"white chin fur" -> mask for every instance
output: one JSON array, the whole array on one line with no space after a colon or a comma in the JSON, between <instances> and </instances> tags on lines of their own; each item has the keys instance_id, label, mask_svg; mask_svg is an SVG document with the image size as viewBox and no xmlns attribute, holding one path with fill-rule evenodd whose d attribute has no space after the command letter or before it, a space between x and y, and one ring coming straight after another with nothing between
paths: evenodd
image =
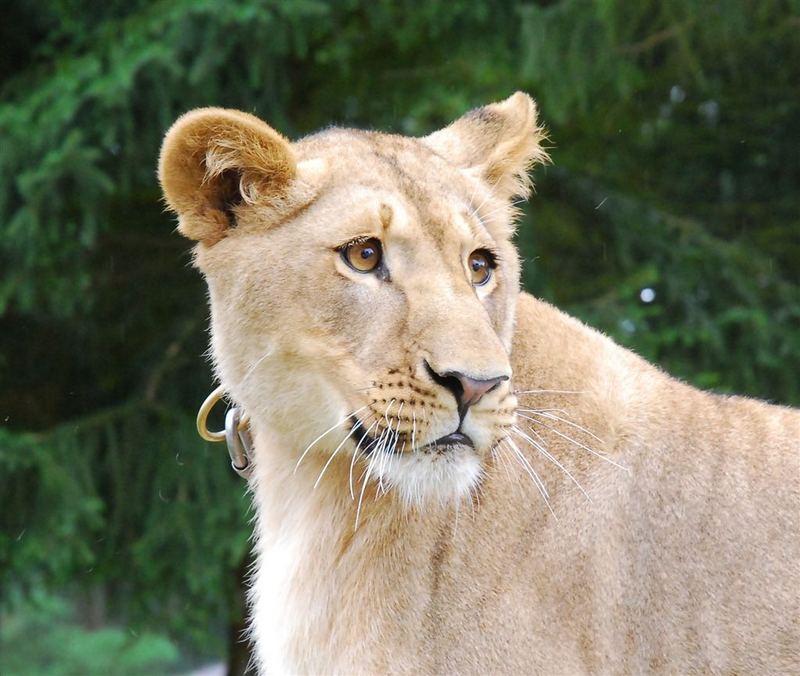
<instances>
[{"instance_id":1,"label":"white chin fur","mask_svg":"<svg viewBox=\"0 0 800 676\"><path fill-rule=\"evenodd\" d=\"M420 505L433 501L443 505L457 502L469 494L477 485L483 473L481 461L475 452L467 447L456 447L444 453L403 453L397 454L377 451L370 460L369 475L378 481L384 489L395 491L407 505Z\"/></svg>"}]
</instances>

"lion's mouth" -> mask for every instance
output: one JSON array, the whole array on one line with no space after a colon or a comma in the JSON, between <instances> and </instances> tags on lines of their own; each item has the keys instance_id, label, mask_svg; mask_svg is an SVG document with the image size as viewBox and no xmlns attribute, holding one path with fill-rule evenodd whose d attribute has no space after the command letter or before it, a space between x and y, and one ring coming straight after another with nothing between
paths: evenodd
<instances>
[{"instance_id":1,"label":"lion's mouth","mask_svg":"<svg viewBox=\"0 0 800 676\"><path fill-rule=\"evenodd\" d=\"M460 445L465 445L474 448L474 444L471 438L460 432L457 431L439 438L431 444L434 450L441 450Z\"/></svg>"},{"instance_id":2,"label":"lion's mouth","mask_svg":"<svg viewBox=\"0 0 800 676\"><path fill-rule=\"evenodd\" d=\"M385 429L377 438L370 434L361 421L353 416L350 420L351 433L356 440L356 448L366 456L379 449L390 454L400 454L406 451L419 451L425 453L443 453L459 446L467 446L474 449L474 442L470 437L458 431L450 433L439 438L434 441L419 445L415 448L411 448L411 437L406 433Z\"/></svg>"}]
</instances>

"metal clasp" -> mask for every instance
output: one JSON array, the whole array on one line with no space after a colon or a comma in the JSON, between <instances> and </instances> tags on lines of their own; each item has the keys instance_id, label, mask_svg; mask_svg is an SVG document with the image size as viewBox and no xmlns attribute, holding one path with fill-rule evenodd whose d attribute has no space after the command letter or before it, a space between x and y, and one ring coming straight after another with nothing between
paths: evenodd
<instances>
[{"instance_id":1,"label":"metal clasp","mask_svg":"<svg viewBox=\"0 0 800 676\"><path fill-rule=\"evenodd\" d=\"M202 439L212 442L226 441L232 467L237 474L246 479L251 475L252 467L250 459L253 447L251 434L249 428L249 417L237 407L231 409L226 413L225 424L225 429L221 431L212 431L208 429L207 422L208 416L213 408L223 397L225 392L223 386L219 386L208 396L199 409L197 419L197 430Z\"/></svg>"},{"instance_id":2,"label":"metal clasp","mask_svg":"<svg viewBox=\"0 0 800 676\"><path fill-rule=\"evenodd\" d=\"M248 425L241 425L241 412L239 408L233 408L227 412L225 424L225 438L231 462L231 466L237 474L246 479L250 476L252 469L250 461L250 456L252 448L252 439Z\"/></svg>"}]
</instances>

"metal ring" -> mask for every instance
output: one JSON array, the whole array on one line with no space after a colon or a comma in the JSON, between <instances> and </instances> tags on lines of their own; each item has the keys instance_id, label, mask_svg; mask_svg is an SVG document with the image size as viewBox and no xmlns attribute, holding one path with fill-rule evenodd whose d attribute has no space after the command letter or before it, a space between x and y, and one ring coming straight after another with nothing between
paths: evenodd
<instances>
[{"instance_id":1,"label":"metal ring","mask_svg":"<svg viewBox=\"0 0 800 676\"><path fill-rule=\"evenodd\" d=\"M207 418L213 408L222 397L224 393L224 388L221 384L209 394L202 404L198 412L196 421L198 434L206 441L215 442L220 442L225 440L225 431L214 432L209 430L207 426Z\"/></svg>"},{"instance_id":2,"label":"metal ring","mask_svg":"<svg viewBox=\"0 0 800 676\"><path fill-rule=\"evenodd\" d=\"M226 432L223 430L217 432L209 430L207 426L207 420L211 411L218 402L223 398L225 391L224 386L220 385L211 392L204 401L199 409L196 421L197 430L200 437L207 441L214 442L221 442L226 440ZM237 429L240 433L248 427L250 419L249 415L245 413L239 417Z\"/></svg>"}]
</instances>

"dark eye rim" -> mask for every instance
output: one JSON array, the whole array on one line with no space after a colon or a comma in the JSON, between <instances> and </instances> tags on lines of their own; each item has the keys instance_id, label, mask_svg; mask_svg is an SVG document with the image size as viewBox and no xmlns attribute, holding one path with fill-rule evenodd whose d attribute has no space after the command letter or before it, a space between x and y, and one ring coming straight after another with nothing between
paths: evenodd
<instances>
[{"instance_id":1,"label":"dark eye rim","mask_svg":"<svg viewBox=\"0 0 800 676\"><path fill-rule=\"evenodd\" d=\"M383 250L383 245L380 239L376 237L360 237L349 241L335 248L347 266L354 271L360 274L375 274L382 269L384 263ZM348 256L349 249L355 245L368 243L366 242L375 242L378 255L378 261L373 269L365 270L361 270L354 266Z\"/></svg>"},{"instance_id":2,"label":"dark eye rim","mask_svg":"<svg viewBox=\"0 0 800 676\"><path fill-rule=\"evenodd\" d=\"M486 285L493 277L493 273L497 266L497 257L491 250L484 248L480 248L469 253L468 260L468 265L470 260L475 254L479 254L486 258L488 273L485 279L480 282L476 283L473 282L473 286L478 287Z\"/></svg>"}]
</instances>

